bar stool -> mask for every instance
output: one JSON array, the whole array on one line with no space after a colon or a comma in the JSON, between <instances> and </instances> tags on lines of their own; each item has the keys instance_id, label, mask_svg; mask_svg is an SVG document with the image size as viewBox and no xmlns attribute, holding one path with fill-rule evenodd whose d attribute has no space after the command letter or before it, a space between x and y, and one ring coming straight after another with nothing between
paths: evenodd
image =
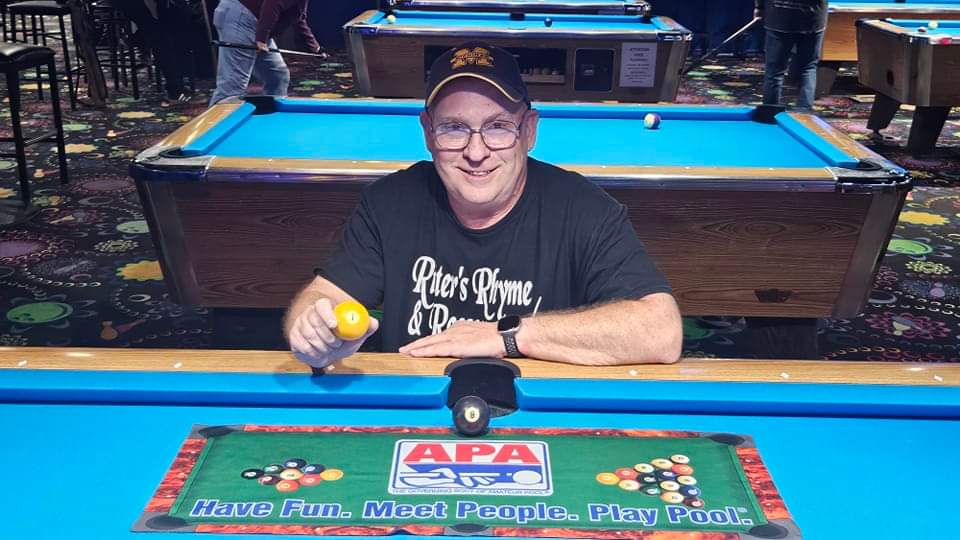
<instances>
[{"instance_id":1,"label":"bar stool","mask_svg":"<svg viewBox=\"0 0 960 540\"><path fill-rule=\"evenodd\" d=\"M128 73L134 99L140 99L139 78L139 70L143 69L150 75L150 66L138 58L137 49L133 43L131 22L124 17L120 13L114 6L115 2L111 0L93 0L88 5L91 15L102 32L102 36L96 47L98 54L105 53L109 58L101 61L101 66L110 69L114 83L114 89L118 91L122 82L123 86L128 86Z\"/></svg>"},{"instance_id":2,"label":"bar stool","mask_svg":"<svg viewBox=\"0 0 960 540\"><path fill-rule=\"evenodd\" d=\"M10 24L10 35L16 40L17 29L16 18L20 19L23 42L27 41L28 34L32 37L32 41L35 46L41 43L46 47L48 38L60 41L66 73L65 79L67 83L71 109L76 109L77 98L73 79L74 69L71 64L69 41L65 25L64 18L72 13L69 6L60 4L54 0L29 0L7 4L7 10L9 15L8 20ZM44 25L44 16L57 17L59 24L59 31L47 31ZM30 17L30 28L28 29L26 23L26 17ZM42 90L40 94L42 99Z\"/></svg>"},{"instance_id":3,"label":"bar stool","mask_svg":"<svg viewBox=\"0 0 960 540\"><path fill-rule=\"evenodd\" d=\"M0 37L0 40L5 41L13 41L12 37L8 39L9 32L8 31L9 27L9 23L7 19L7 5L14 0L0 0L0 28L2 28L2 37Z\"/></svg>"},{"instance_id":4,"label":"bar stool","mask_svg":"<svg viewBox=\"0 0 960 540\"><path fill-rule=\"evenodd\" d=\"M25 147L38 143L56 143L57 146L61 184L68 183L68 177L63 126L59 98L58 84L54 53L50 48L17 43L0 42L0 68L6 79L9 100L13 137L0 137L0 143L14 143L15 152L0 152L0 158L16 158L22 204L18 205L12 201L0 200L0 229L18 225L30 219L38 209L32 205L32 193L27 172ZM21 109L20 72L36 68L40 66L46 66L49 82L55 130L28 138L24 134L21 126L20 113Z\"/></svg>"}]
</instances>

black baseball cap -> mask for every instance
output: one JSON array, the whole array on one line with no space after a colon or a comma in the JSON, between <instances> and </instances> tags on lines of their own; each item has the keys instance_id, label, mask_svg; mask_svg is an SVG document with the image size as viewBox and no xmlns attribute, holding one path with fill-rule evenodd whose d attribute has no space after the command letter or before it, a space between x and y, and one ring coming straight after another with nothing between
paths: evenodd
<instances>
[{"instance_id":1,"label":"black baseball cap","mask_svg":"<svg viewBox=\"0 0 960 540\"><path fill-rule=\"evenodd\" d=\"M527 88L521 76L520 68L512 54L503 49L478 41L472 41L450 49L437 58L432 64L427 84L425 106L429 106L444 85L454 80L465 77L472 77L489 83L514 103L529 102Z\"/></svg>"}]
</instances>

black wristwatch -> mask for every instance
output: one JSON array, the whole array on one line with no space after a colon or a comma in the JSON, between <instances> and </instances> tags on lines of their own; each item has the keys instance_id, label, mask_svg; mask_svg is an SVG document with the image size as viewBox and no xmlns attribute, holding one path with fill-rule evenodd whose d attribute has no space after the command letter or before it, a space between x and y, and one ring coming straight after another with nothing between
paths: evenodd
<instances>
[{"instance_id":1,"label":"black wristwatch","mask_svg":"<svg viewBox=\"0 0 960 540\"><path fill-rule=\"evenodd\" d=\"M498 321L497 330L504 342L506 353L506 357L511 358L517 358L522 357L516 342L516 335L520 329L522 321L521 317L516 315L510 315L504 317Z\"/></svg>"}]
</instances>

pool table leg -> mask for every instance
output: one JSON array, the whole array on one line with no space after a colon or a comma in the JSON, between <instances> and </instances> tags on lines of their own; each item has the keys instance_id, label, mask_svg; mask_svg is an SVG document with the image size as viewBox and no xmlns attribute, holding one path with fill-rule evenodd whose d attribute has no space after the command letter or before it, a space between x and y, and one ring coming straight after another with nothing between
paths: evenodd
<instances>
[{"instance_id":1,"label":"pool table leg","mask_svg":"<svg viewBox=\"0 0 960 540\"><path fill-rule=\"evenodd\" d=\"M925 107L918 106L915 110L907 145L907 150L913 155L927 154L933 151L952 107L935 106Z\"/></svg>"},{"instance_id":2,"label":"pool table leg","mask_svg":"<svg viewBox=\"0 0 960 540\"><path fill-rule=\"evenodd\" d=\"M287 346L282 330L282 321L284 310L268 308L208 308L207 318L212 330L210 338L211 344L214 348L286 350Z\"/></svg>"},{"instance_id":3,"label":"pool table leg","mask_svg":"<svg viewBox=\"0 0 960 540\"><path fill-rule=\"evenodd\" d=\"M785 318L763 317L746 317L746 336L748 340L751 353L760 359L818 359L817 318Z\"/></svg>"},{"instance_id":4,"label":"pool table leg","mask_svg":"<svg viewBox=\"0 0 960 540\"><path fill-rule=\"evenodd\" d=\"M830 94L833 86L837 77L839 68L842 63L833 61L823 61L818 65L816 83L815 97L819 98Z\"/></svg>"},{"instance_id":5,"label":"pool table leg","mask_svg":"<svg viewBox=\"0 0 960 540\"><path fill-rule=\"evenodd\" d=\"M867 125L867 128L877 132L888 127L901 105L899 102L883 94L878 92L875 98Z\"/></svg>"}]
</instances>

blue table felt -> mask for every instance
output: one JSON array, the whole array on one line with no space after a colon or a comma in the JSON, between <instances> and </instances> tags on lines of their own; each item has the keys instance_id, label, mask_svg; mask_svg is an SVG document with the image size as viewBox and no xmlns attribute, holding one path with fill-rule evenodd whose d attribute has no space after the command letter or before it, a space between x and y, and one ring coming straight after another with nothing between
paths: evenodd
<instances>
[{"instance_id":1,"label":"blue table felt","mask_svg":"<svg viewBox=\"0 0 960 540\"><path fill-rule=\"evenodd\" d=\"M388 22L387 13L380 11L373 14L363 22L368 24L390 26L441 28L495 28L499 30L524 30L531 29L561 32L569 31L614 30L628 31L649 30L674 30L673 26L667 24L664 20L654 17L645 22L640 15L555 14L529 13L521 19L512 19L510 13L473 11L468 12L422 11L400 11L394 13L395 23ZM553 24L548 28L544 22L545 18L550 18Z\"/></svg>"},{"instance_id":2,"label":"blue table felt","mask_svg":"<svg viewBox=\"0 0 960 540\"><path fill-rule=\"evenodd\" d=\"M784 112L778 115L774 124L751 121L752 107L614 106L576 104L536 103L540 116L537 144L532 152L534 158L562 165L709 166L720 167L810 168L855 165L857 160L828 143ZM253 114L255 107L248 102L183 149L186 154L270 159L289 158L300 159L414 161L430 158L418 118L423 106L418 102L313 101L278 100L276 113ZM655 112L663 117L659 129L645 129L643 122L644 114Z\"/></svg>"},{"instance_id":3,"label":"blue table felt","mask_svg":"<svg viewBox=\"0 0 960 540\"><path fill-rule=\"evenodd\" d=\"M900 2L893 0L882 1L872 0L843 0L841 1L830 1L828 5L832 8L843 8L848 7L878 9L887 9L891 8L900 9L936 9L942 7L952 8L953 7L960 7L960 0L907 0Z\"/></svg>"},{"instance_id":4,"label":"blue table felt","mask_svg":"<svg viewBox=\"0 0 960 540\"><path fill-rule=\"evenodd\" d=\"M897 26L914 33L917 33L919 28L925 27L925 33L929 36L946 36L955 37L960 36L960 20L939 20L935 18L929 19L886 19L886 22ZM929 28L931 21L937 21L937 28Z\"/></svg>"}]
</instances>

